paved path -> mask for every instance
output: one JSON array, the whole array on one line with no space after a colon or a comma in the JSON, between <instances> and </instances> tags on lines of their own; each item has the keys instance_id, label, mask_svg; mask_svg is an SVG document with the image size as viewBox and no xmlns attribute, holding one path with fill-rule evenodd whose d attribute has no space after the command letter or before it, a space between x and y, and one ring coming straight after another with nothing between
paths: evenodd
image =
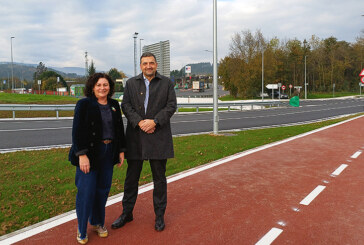
<instances>
[{"instance_id":1,"label":"paved path","mask_svg":"<svg viewBox=\"0 0 364 245\"><path fill-rule=\"evenodd\" d=\"M94 232L89 231L89 244L272 244L364 244L364 153L364 117L360 117L338 125L242 153L169 178L168 191L168 205L166 215L166 229L162 232L154 232L154 219L152 204L152 193L150 185L142 189L144 193L140 194L134 212L134 221L117 231L110 228L112 222L121 212L121 202L107 206L106 223L111 235L106 239L98 238ZM76 220L72 220L21 241L16 244L76 244Z\"/></svg>"}]
</instances>

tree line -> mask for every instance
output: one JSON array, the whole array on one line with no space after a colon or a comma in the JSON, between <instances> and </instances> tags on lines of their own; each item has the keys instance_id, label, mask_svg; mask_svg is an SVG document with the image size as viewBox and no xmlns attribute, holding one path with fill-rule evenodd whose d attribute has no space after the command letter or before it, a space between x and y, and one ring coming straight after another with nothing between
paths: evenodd
<instances>
[{"instance_id":1,"label":"tree line","mask_svg":"<svg viewBox=\"0 0 364 245\"><path fill-rule=\"evenodd\" d=\"M44 63L40 62L37 67L34 73L33 77L33 81L35 81L32 86L34 90L38 90L38 85L37 80L41 80L40 90L47 90L54 91L60 87L68 87L66 82L64 78L59 74L57 72L48 70ZM74 84L80 84L86 83L88 77L96 73L96 68L93 59L90 65L87 70L87 76L74 79L72 79ZM115 68L111 68L107 73L111 78L115 82L117 78L118 80L127 77L123 72L118 70ZM123 85L120 83L115 83L115 92L123 92Z\"/></svg>"},{"instance_id":2,"label":"tree line","mask_svg":"<svg viewBox=\"0 0 364 245\"><path fill-rule=\"evenodd\" d=\"M306 61L306 80L308 84L308 93L313 92L328 92L332 91L334 86L335 91L359 91L359 74L363 68L364 59L364 36L358 37L354 43L349 43L345 41L339 41L334 37L330 37L322 40L313 34L310 39L301 41L297 39L284 40L280 40L276 37L269 40L263 36L259 29L253 34L249 29L233 35L230 45L230 53L219 62L218 73L220 77L219 81L234 97L251 98L259 96L262 84L262 60L264 69L264 85L279 83L283 85L304 86L305 74L305 59Z\"/></svg>"}]
</instances>

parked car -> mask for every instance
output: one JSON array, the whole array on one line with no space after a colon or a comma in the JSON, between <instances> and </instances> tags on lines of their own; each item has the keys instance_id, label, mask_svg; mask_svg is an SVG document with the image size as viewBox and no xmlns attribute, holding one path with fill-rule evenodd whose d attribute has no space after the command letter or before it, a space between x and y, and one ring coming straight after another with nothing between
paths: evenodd
<instances>
[{"instance_id":1,"label":"parked car","mask_svg":"<svg viewBox=\"0 0 364 245\"><path fill-rule=\"evenodd\" d=\"M274 98L287 99L288 99L288 95L281 92L280 94L279 91L275 90L274 93ZM272 95L270 92L270 97L272 97Z\"/></svg>"}]
</instances>

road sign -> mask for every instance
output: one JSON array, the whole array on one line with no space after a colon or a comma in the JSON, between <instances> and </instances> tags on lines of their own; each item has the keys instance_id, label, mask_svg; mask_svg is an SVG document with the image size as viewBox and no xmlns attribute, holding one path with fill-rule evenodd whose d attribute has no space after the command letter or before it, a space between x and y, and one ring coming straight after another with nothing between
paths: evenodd
<instances>
[{"instance_id":1,"label":"road sign","mask_svg":"<svg viewBox=\"0 0 364 245\"><path fill-rule=\"evenodd\" d=\"M361 76L361 81L364 85L364 76L362 78Z\"/></svg>"},{"instance_id":2,"label":"road sign","mask_svg":"<svg viewBox=\"0 0 364 245\"><path fill-rule=\"evenodd\" d=\"M362 87L364 87L364 83L360 82L359 81L359 86Z\"/></svg>"},{"instance_id":3,"label":"road sign","mask_svg":"<svg viewBox=\"0 0 364 245\"><path fill-rule=\"evenodd\" d=\"M191 66L185 66L185 73L191 73Z\"/></svg>"},{"instance_id":4,"label":"road sign","mask_svg":"<svg viewBox=\"0 0 364 245\"><path fill-rule=\"evenodd\" d=\"M38 80L38 85L42 84L41 83L41 80Z\"/></svg>"},{"instance_id":5,"label":"road sign","mask_svg":"<svg viewBox=\"0 0 364 245\"><path fill-rule=\"evenodd\" d=\"M364 68L359 75L360 76L364 76Z\"/></svg>"},{"instance_id":6,"label":"road sign","mask_svg":"<svg viewBox=\"0 0 364 245\"><path fill-rule=\"evenodd\" d=\"M3 84L6 84L6 80L3 80Z\"/></svg>"},{"instance_id":7,"label":"road sign","mask_svg":"<svg viewBox=\"0 0 364 245\"><path fill-rule=\"evenodd\" d=\"M294 87L293 86L292 84L289 84L289 87L290 89Z\"/></svg>"},{"instance_id":8,"label":"road sign","mask_svg":"<svg viewBox=\"0 0 364 245\"><path fill-rule=\"evenodd\" d=\"M283 89L281 90L283 90L287 89L286 88L285 84L284 86L283 84L281 88Z\"/></svg>"},{"instance_id":9,"label":"road sign","mask_svg":"<svg viewBox=\"0 0 364 245\"><path fill-rule=\"evenodd\" d=\"M278 84L267 84L266 87L268 89L278 89Z\"/></svg>"}]
</instances>

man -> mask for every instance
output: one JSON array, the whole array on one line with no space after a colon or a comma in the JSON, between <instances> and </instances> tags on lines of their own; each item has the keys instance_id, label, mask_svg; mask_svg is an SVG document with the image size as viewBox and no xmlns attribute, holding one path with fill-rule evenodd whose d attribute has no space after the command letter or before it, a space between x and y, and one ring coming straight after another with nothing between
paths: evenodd
<instances>
[{"instance_id":1,"label":"man","mask_svg":"<svg viewBox=\"0 0 364 245\"><path fill-rule=\"evenodd\" d=\"M128 80L125 88L122 105L122 109L128 121L126 130L127 144L126 158L128 165L124 188L123 207L123 211L121 215L112 225L114 229L122 227L128 222L133 220L133 210L138 194L138 183L144 160L149 160L152 172L154 185L153 198L154 211L156 216L155 221L155 230L159 231L163 231L165 227L164 216L167 203L167 184L165 175L167 158L174 158L172 135L170 123L170 119L176 110L177 104L174 86L170 79L157 73L157 64L155 56L148 52L141 55L140 62L141 74Z\"/></svg>"}]
</instances>

